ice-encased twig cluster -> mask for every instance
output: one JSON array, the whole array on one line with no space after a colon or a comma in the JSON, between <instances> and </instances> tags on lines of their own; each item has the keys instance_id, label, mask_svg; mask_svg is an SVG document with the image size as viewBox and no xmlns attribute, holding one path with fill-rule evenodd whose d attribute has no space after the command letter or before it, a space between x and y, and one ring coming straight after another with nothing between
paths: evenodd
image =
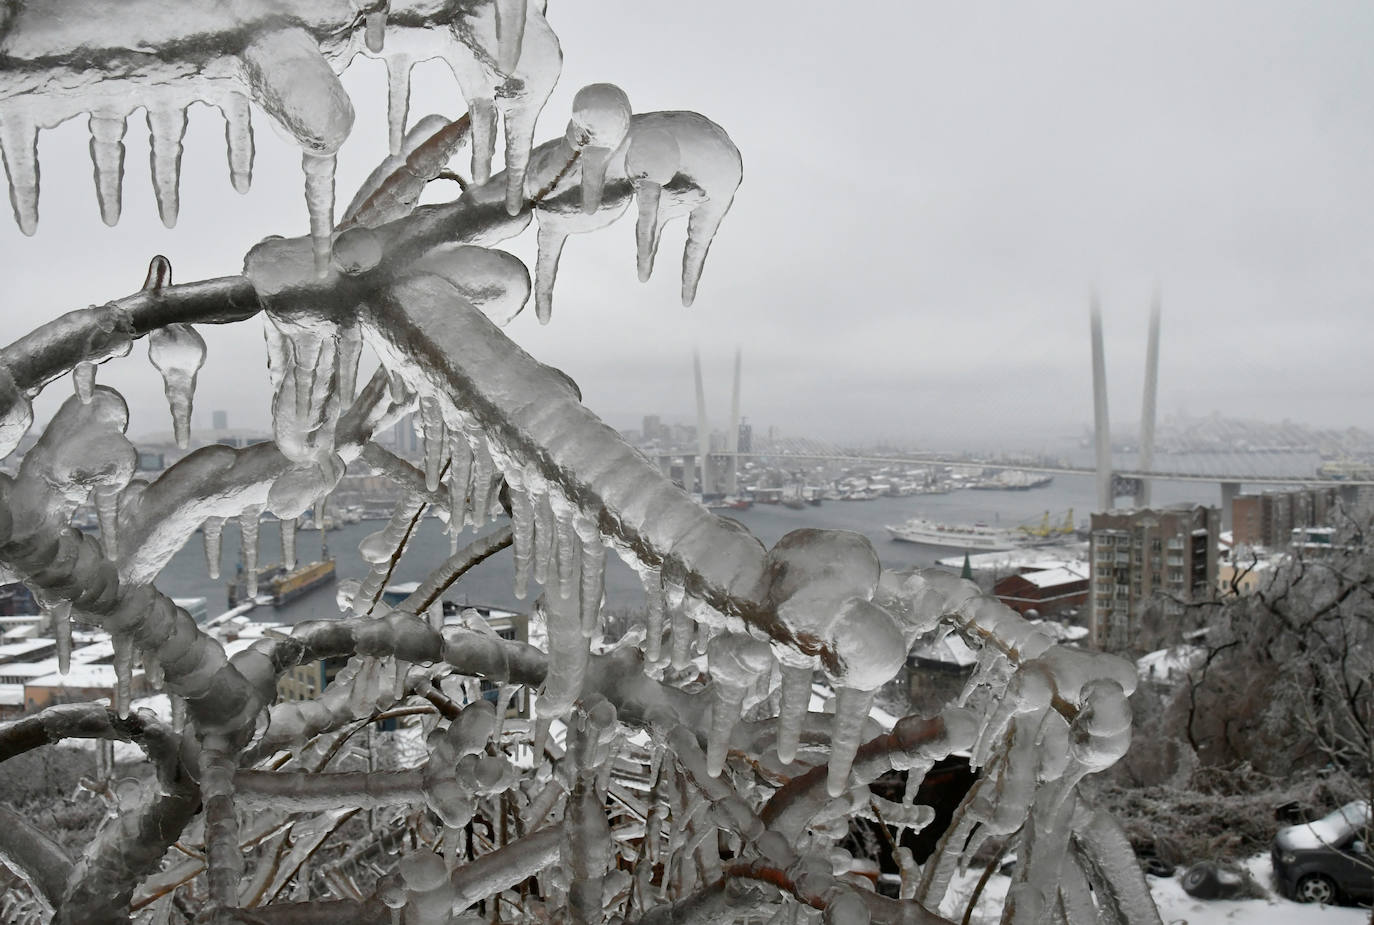
<instances>
[{"instance_id":1,"label":"ice-encased twig cluster","mask_svg":"<svg viewBox=\"0 0 1374 925\"><path fill-rule=\"evenodd\" d=\"M37 167L31 156L36 129L89 110L103 217L117 217L122 128L131 100L148 105L163 218L175 216L177 143L190 99L223 100L234 181L246 183L251 154L245 91L305 149L312 236L265 241L248 254L243 276L174 286L163 260L137 295L60 318L0 352L0 452L11 452L31 425L30 395L70 372L76 389L12 477L0 477L0 566L30 585L61 627L75 619L111 632L122 692L136 662L173 697L175 727L159 732L118 693L112 710L75 727L56 709L0 729L0 743L38 727L49 736L145 737L161 775L107 822L79 863L17 827L0 840L0 854L63 923L170 917L174 895L219 922L379 921L446 922L482 900L521 920L703 921L776 914L844 922L931 922L953 874L989 837L1012 842L1020 858L1004 921L1157 921L1139 871L1115 823L1083 804L1077 782L1119 759L1129 742L1131 666L1112 657L1061 647L969 583L936 571L885 572L866 538L841 531L797 530L768 550L736 523L710 515L587 410L569 378L529 357L499 331L533 296L539 321L549 321L556 268L567 236L604 227L636 206L636 266L648 278L665 222L687 217L681 297L694 300L707 250L743 176L739 154L723 130L697 113L636 113L620 88L600 83L578 92L563 137L533 149L533 122L557 75L559 49L538 5L517 1L391 4L322 0L264 19L193 3L179 24L132 16L112 31L54 28L66 6L0 6L0 117L16 215L27 232L36 221ZM331 491L349 462L360 457L400 481L406 496L390 523L363 543L372 571L340 594L348 618L300 625L227 658L221 645L153 586L159 571L201 527L213 572L223 520L240 518L250 573L262 514L290 523ZM135 479L123 399L95 381L94 365L123 356L146 335L182 441L205 345L191 324L232 322L265 315L275 443L197 449L150 484ZM856 813L917 829L932 819L912 798L934 761L963 750L984 773L923 868L904 858L902 899L882 898L839 843ZM333 71L357 53L385 56L392 79L391 156L364 185L332 235L332 157L352 121ZM548 651L435 620L433 602L466 568L510 544L518 586L547 626ZM954 631L982 653L967 691L935 718L906 717L885 733L869 718L874 692L897 674L917 641ZM426 506L441 512L453 534L503 515L510 523L458 552L394 611L378 599ZM397 769L335 766L374 719L421 713L425 759ZM425 117L406 132L406 75L427 56L448 60L469 104L462 118ZM610 649L600 639L605 560L612 551L641 575L647 622ZM315 700L275 703L278 679L294 667L330 657L349 663ZM419 192L469 143L473 184L453 203L416 209ZM425 456L417 469L369 442L405 412L419 412ZM492 682L502 703L520 686L539 692L533 723L507 719L483 700L476 682ZM533 218L539 229L535 272L492 245L523 232ZM908 800L879 806L867 785L891 768L908 772ZM89 500L100 512L100 539L70 529L72 509ZM505 118L507 171L490 176L496 116ZM383 363L362 389L355 388L365 340ZM816 680L833 692L833 717L809 710ZM132 48L176 49L182 76L167 81L170 53L140 57ZM352 824L364 835L328 848L333 834Z\"/></svg>"},{"instance_id":2,"label":"ice-encased twig cluster","mask_svg":"<svg viewBox=\"0 0 1374 925\"><path fill-rule=\"evenodd\" d=\"M337 77L358 54L384 60L390 79L388 129L392 154L400 154L408 115L410 72L416 63L437 58L449 65L473 118L472 175L481 183L490 175L498 116L504 124L509 209L517 211L537 118L561 71L561 51L537 0L294 0L260 5L189 0L171 17L157 0L126 2L114 16L93 15L77 0L32 4L8 0L0 7L0 139L16 221L26 235L37 231L39 191L38 133L76 116L88 114L97 199L103 221L114 226L120 217L127 122L136 108L146 109L153 183L162 222L172 228L178 216L181 149L192 102L215 106L223 113L231 183L243 193L251 185L254 145L249 100L300 146L312 240L321 266L327 265L333 221L335 156L354 126L353 104Z\"/></svg>"}]
</instances>

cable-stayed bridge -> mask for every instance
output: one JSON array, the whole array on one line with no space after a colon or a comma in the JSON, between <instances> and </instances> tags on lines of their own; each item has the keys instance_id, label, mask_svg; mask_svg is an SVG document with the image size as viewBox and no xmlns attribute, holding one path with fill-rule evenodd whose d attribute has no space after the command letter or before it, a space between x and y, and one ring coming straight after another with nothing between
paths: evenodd
<instances>
[{"instance_id":1,"label":"cable-stayed bridge","mask_svg":"<svg viewBox=\"0 0 1374 925\"><path fill-rule=\"evenodd\" d=\"M1097 488L1097 510L1111 510L1125 496L1136 507L1149 507L1151 482L1164 481L1219 483L1224 521L1229 524L1231 502L1243 486L1336 487L1353 507L1359 489L1374 486L1374 455L1374 435L1355 430L1320 430L1287 422L1279 425L1222 419L1217 415L1171 421L1165 433L1157 436L1156 415L1160 317L1158 293L1151 307L1139 435L1134 442L1134 461L1114 451L1107 406L1105 362L1099 307L1095 293L1090 308L1094 410L1091 464L1027 455L988 457L965 453L861 449L805 438L755 440L740 448L740 355L736 352L730 422L724 447L711 447L699 359L694 359L697 408L697 447L672 447L645 451L666 471L681 456L684 473L700 470L703 485L723 485L728 494L737 493L738 460L748 459L787 469L790 462L844 466L960 467L1093 477Z\"/></svg>"}]
</instances>

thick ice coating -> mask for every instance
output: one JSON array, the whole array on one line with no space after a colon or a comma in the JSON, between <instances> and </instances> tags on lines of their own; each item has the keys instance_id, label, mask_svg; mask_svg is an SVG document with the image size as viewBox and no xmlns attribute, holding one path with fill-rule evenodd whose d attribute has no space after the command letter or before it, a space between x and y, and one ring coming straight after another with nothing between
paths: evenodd
<instances>
[{"instance_id":1,"label":"thick ice coating","mask_svg":"<svg viewBox=\"0 0 1374 925\"><path fill-rule=\"evenodd\" d=\"M565 141L570 150L579 154L583 213L591 214L599 208L608 165L612 154L621 144L628 131L632 111L628 97L623 90L613 84L599 83L582 87L574 97L572 115L565 133Z\"/></svg>"},{"instance_id":2,"label":"thick ice coating","mask_svg":"<svg viewBox=\"0 0 1374 925\"><path fill-rule=\"evenodd\" d=\"M687 239L683 256L681 297L684 307L693 303L710 245L742 181L743 172L741 154L723 129L712 121L694 112L658 112L635 115L632 121L626 171L636 189L640 209L636 233L640 279L645 281L651 273L661 228L678 216L688 215ZM637 152L641 138L646 138L644 149ZM673 143L670 147L664 136L671 137Z\"/></svg>"},{"instance_id":3,"label":"thick ice coating","mask_svg":"<svg viewBox=\"0 0 1374 925\"><path fill-rule=\"evenodd\" d=\"M791 635L790 641L774 640L772 649L782 666L783 680L777 749L780 760L790 762L796 750L802 719L809 705L811 672L820 664L831 625L850 599L867 599L876 587L882 569L868 539L851 532L804 529L788 533L769 551L765 565L768 603Z\"/></svg>"},{"instance_id":4,"label":"thick ice coating","mask_svg":"<svg viewBox=\"0 0 1374 925\"><path fill-rule=\"evenodd\" d=\"M190 421L197 375L205 360L206 342L191 325L177 323L154 330L148 337L149 359L162 376L173 422L174 437L178 446L184 449L189 446Z\"/></svg>"},{"instance_id":5,"label":"thick ice coating","mask_svg":"<svg viewBox=\"0 0 1374 925\"><path fill-rule=\"evenodd\" d=\"M773 661L768 644L747 635L727 633L711 638L706 648L708 670L714 692L710 732L708 737L707 770L712 777L718 776L723 767L731 733L739 718L744 699L759 677L771 669Z\"/></svg>"},{"instance_id":6,"label":"thick ice coating","mask_svg":"<svg viewBox=\"0 0 1374 925\"><path fill-rule=\"evenodd\" d=\"M828 630L835 657L832 663L823 662L826 672L836 689L835 721L832 734L827 788L831 796L838 796L846 789L850 766L859 746L864 724L869 715L876 689L895 676L905 662L907 651L903 637L895 620L883 609L861 598L851 598Z\"/></svg>"}]
</instances>

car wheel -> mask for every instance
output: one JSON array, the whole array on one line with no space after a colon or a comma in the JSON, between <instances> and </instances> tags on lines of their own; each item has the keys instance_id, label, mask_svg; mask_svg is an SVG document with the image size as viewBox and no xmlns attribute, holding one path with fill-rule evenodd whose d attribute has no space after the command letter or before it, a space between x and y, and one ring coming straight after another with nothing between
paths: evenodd
<instances>
[{"instance_id":1,"label":"car wheel","mask_svg":"<svg viewBox=\"0 0 1374 925\"><path fill-rule=\"evenodd\" d=\"M1217 874L1216 866L1208 862L1198 862L1187 869L1180 879L1180 884L1185 892L1194 898L1203 899L1216 899L1222 890Z\"/></svg>"},{"instance_id":2,"label":"car wheel","mask_svg":"<svg viewBox=\"0 0 1374 925\"><path fill-rule=\"evenodd\" d=\"M1308 903L1333 904L1337 896L1336 888L1332 880L1325 876L1318 874L1310 874L1301 878L1296 885L1295 898L1300 902Z\"/></svg>"}]
</instances>

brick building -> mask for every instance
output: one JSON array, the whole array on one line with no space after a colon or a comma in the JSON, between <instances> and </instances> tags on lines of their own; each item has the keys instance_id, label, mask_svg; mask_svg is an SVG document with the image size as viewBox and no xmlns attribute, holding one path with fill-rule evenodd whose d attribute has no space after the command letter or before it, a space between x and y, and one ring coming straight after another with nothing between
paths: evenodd
<instances>
[{"instance_id":1,"label":"brick building","mask_svg":"<svg viewBox=\"0 0 1374 925\"><path fill-rule=\"evenodd\" d=\"M1232 502L1232 521L1234 543L1238 546L1256 546L1279 550L1289 545L1295 529L1328 525L1337 508L1339 497L1338 491L1334 486L1239 495Z\"/></svg>"},{"instance_id":2,"label":"brick building","mask_svg":"<svg viewBox=\"0 0 1374 925\"><path fill-rule=\"evenodd\" d=\"M1163 596L1165 612L1178 609L1180 602L1210 598L1217 584L1220 509L1203 506L1182 505L1168 508L1093 513L1091 520L1091 574L1090 643L1097 648L1112 650L1131 648L1138 638L1143 607L1158 596Z\"/></svg>"},{"instance_id":3,"label":"brick building","mask_svg":"<svg viewBox=\"0 0 1374 925\"><path fill-rule=\"evenodd\" d=\"M1067 565L1060 565L1050 568L1025 570L1021 573L1004 577L994 585L993 594L1002 602L1024 616L1030 610L1043 617L1088 603L1090 584L1086 568Z\"/></svg>"}]
</instances>

